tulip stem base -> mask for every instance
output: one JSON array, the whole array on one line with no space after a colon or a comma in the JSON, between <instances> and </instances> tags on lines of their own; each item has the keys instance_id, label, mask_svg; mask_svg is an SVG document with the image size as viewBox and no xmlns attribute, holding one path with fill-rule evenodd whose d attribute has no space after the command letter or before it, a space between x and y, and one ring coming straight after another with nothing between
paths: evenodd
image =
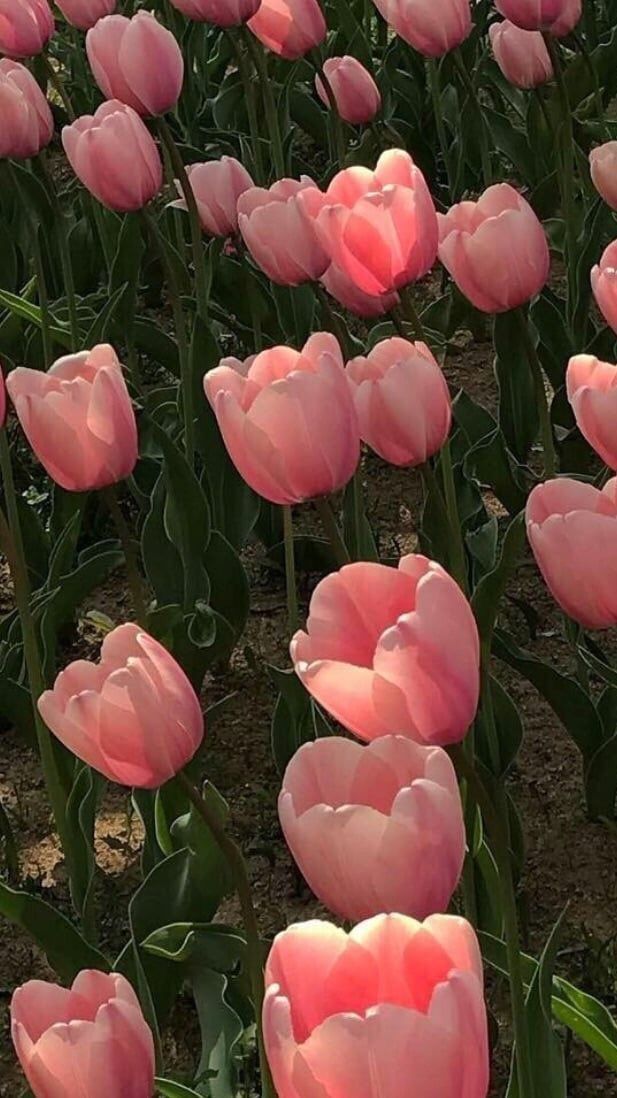
<instances>
[{"instance_id":1,"label":"tulip stem base","mask_svg":"<svg viewBox=\"0 0 617 1098\"><path fill-rule=\"evenodd\" d=\"M241 29L248 51L252 58L258 76L264 104L265 115L271 142L274 167L277 180L285 177L286 172L283 146L279 122L279 117L263 48L244 24Z\"/></svg>"},{"instance_id":2,"label":"tulip stem base","mask_svg":"<svg viewBox=\"0 0 617 1098\"><path fill-rule=\"evenodd\" d=\"M314 502L320 517L323 528L332 549L338 568L350 563L350 556L331 505L329 500L325 497L317 497Z\"/></svg>"},{"instance_id":3,"label":"tulip stem base","mask_svg":"<svg viewBox=\"0 0 617 1098\"><path fill-rule=\"evenodd\" d=\"M298 609L295 564L295 560L292 509L290 505L282 505L283 518L285 567L287 607L290 635L294 635L298 628Z\"/></svg>"},{"instance_id":4,"label":"tulip stem base","mask_svg":"<svg viewBox=\"0 0 617 1098\"><path fill-rule=\"evenodd\" d=\"M111 485L101 491L115 525L125 558L127 577L137 621L141 627L146 628L147 622L147 611L144 596L144 588L138 565L138 555L135 541L132 536L119 503L115 486Z\"/></svg>"},{"instance_id":5,"label":"tulip stem base","mask_svg":"<svg viewBox=\"0 0 617 1098\"><path fill-rule=\"evenodd\" d=\"M539 417L544 459L544 471L547 478L553 477L556 472L556 455L549 407L542 368L534 340L530 331L527 315L521 307L515 310L522 339L524 343L533 380Z\"/></svg>"}]
</instances>

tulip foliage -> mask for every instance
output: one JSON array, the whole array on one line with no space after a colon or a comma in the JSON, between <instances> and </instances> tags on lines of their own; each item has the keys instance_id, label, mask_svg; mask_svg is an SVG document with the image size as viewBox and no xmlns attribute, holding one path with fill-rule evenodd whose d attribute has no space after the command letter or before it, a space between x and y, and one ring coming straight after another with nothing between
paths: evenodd
<instances>
[{"instance_id":1,"label":"tulip foliage","mask_svg":"<svg viewBox=\"0 0 617 1098\"><path fill-rule=\"evenodd\" d=\"M574 986L555 971L568 913L552 912L554 929L542 948L528 951L522 909L526 822L514 783L529 716L514 701L520 683L551 710L578 752L581 802L611 843L617 820L617 668L611 636L617 611L617 3L606 0L194 0L0 0L0 564L7 593L0 618L0 740L14 736L37 765L67 889L56 907L21 880L19 829L0 799L0 917L32 937L60 983L28 979L11 989L10 1026L15 1053L34 1098L239 1098L567 1098L570 1035L589 1045L606 1080L617 1068L617 1023L599 988ZM265 919L237 834L241 809L209 780L209 736L225 714L231 669L241 654L254 669L266 661L249 627L259 567L286 596L277 645L289 658L267 669L275 688L270 735L280 789L254 771L249 789L279 805L279 842L311 892L311 918L286 927L281 910ZM139 819L140 877L112 936L103 918L96 828L111 788ZM537 653L538 611L516 583L523 568L553 607L565 654L557 664ZM452 362L462 343L490 356L495 367L485 393ZM392 538L396 520L387 480L406 483L414 537ZM189 1065L170 1054L179 1010L191 1012ZM95 652L77 628L94 604ZM112 617L97 608L108 585L121 592ZM381 507L368 506L379 469Z\"/></svg>"}]
</instances>

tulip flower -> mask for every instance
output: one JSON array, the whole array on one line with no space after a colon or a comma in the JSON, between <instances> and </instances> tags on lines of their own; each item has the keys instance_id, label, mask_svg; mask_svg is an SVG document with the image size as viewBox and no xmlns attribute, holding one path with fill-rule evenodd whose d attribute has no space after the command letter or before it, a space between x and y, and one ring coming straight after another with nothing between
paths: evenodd
<instances>
[{"instance_id":1,"label":"tulip flower","mask_svg":"<svg viewBox=\"0 0 617 1098\"><path fill-rule=\"evenodd\" d=\"M237 159L224 155L221 159L186 166L186 169L195 198L202 228L208 235L226 237L238 231L238 200L242 194L254 187L253 181L247 170ZM187 204L177 180L176 185L181 197L171 204L176 208L187 210Z\"/></svg>"},{"instance_id":2,"label":"tulip flower","mask_svg":"<svg viewBox=\"0 0 617 1098\"><path fill-rule=\"evenodd\" d=\"M264 46L276 54L288 60L296 60L315 48L325 39L327 31L326 23L318 0L261 0L258 10L248 23L249 28Z\"/></svg>"},{"instance_id":3,"label":"tulip flower","mask_svg":"<svg viewBox=\"0 0 617 1098\"><path fill-rule=\"evenodd\" d=\"M538 566L551 593L564 612L586 628L605 629L617 624L617 478L612 478L601 491L588 484L564 477L547 481L535 487L528 498L526 509L527 534Z\"/></svg>"},{"instance_id":4,"label":"tulip flower","mask_svg":"<svg viewBox=\"0 0 617 1098\"><path fill-rule=\"evenodd\" d=\"M262 0L170 0L172 6L189 18L197 21L208 22L214 25L225 28L245 23L256 13Z\"/></svg>"},{"instance_id":5,"label":"tulip flower","mask_svg":"<svg viewBox=\"0 0 617 1098\"><path fill-rule=\"evenodd\" d=\"M184 71L183 57L175 37L150 12L140 11L130 19L122 15L111 15L99 21L86 35L86 50L94 78L107 99L117 100L131 107L141 115L163 115L175 106L182 90Z\"/></svg>"},{"instance_id":6,"label":"tulip flower","mask_svg":"<svg viewBox=\"0 0 617 1098\"><path fill-rule=\"evenodd\" d=\"M609 244L603 253L599 263L592 268L591 275L591 285L596 302L605 319L612 329L617 333L617 240Z\"/></svg>"},{"instance_id":7,"label":"tulip flower","mask_svg":"<svg viewBox=\"0 0 617 1098\"><path fill-rule=\"evenodd\" d=\"M596 190L604 200L613 210L617 210L617 141L610 141L593 149L589 156L591 178Z\"/></svg>"},{"instance_id":8,"label":"tulip flower","mask_svg":"<svg viewBox=\"0 0 617 1098\"><path fill-rule=\"evenodd\" d=\"M362 439L385 460L396 465L417 465L424 462L441 448L449 433L451 422L451 403L448 387L441 369L427 345L421 342L413 343L398 336L376 344L366 357L356 357L347 364L347 375L351 385Z\"/></svg>"},{"instance_id":9,"label":"tulip flower","mask_svg":"<svg viewBox=\"0 0 617 1098\"><path fill-rule=\"evenodd\" d=\"M80 972L69 990L42 980L33 980L16 989L10 1005L12 1039L23 1070L35 1098L109 1098L113 1095L135 1098L151 1098L154 1091L155 1060L152 1034L144 1018L136 995L128 981L118 973L85 970Z\"/></svg>"},{"instance_id":10,"label":"tulip flower","mask_svg":"<svg viewBox=\"0 0 617 1098\"><path fill-rule=\"evenodd\" d=\"M549 32L555 36L562 37L569 33L580 19L582 7L582 0L495 0L496 9L507 19L523 30Z\"/></svg>"},{"instance_id":11,"label":"tulip flower","mask_svg":"<svg viewBox=\"0 0 617 1098\"><path fill-rule=\"evenodd\" d=\"M325 61L323 71L332 91L335 100L337 112L343 120L353 125L363 124L371 121L381 108L381 95L373 78L366 68L354 57L346 55L341 57L334 57ZM318 94L323 103L330 109L331 105L326 88L321 78L317 76L315 81Z\"/></svg>"},{"instance_id":12,"label":"tulip flower","mask_svg":"<svg viewBox=\"0 0 617 1098\"><path fill-rule=\"evenodd\" d=\"M0 0L0 53L15 59L30 57L41 53L54 33L55 25L53 16L48 0Z\"/></svg>"},{"instance_id":13,"label":"tulip flower","mask_svg":"<svg viewBox=\"0 0 617 1098\"><path fill-rule=\"evenodd\" d=\"M0 59L0 159L5 158L25 159L36 156L51 140L54 128L53 117L48 103L36 80L25 66L8 58Z\"/></svg>"},{"instance_id":14,"label":"tulip flower","mask_svg":"<svg viewBox=\"0 0 617 1098\"><path fill-rule=\"evenodd\" d=\"M460 45L471 33L472 25L470 0L372 0L386 22L390 25L397 35L426 57L431 58L439 57Z\"/></svg>"},{"instance_id":15,"label":"tulip flower","mask_svg":"<svg viewBox=\"0 0 617 1098\"><path fill-rule=\"evenodd\" d=\"M395 291L425 275L433 265L437 254L438 232L435 208L424 177L407 153L399 149L391 149L381 154L374 171L357 165L337 173L324 195L316 189L308 189L300 195L299 201L314 222L317 235L330 260L364 293L374 296Z\"/></svg>"},{"instance_id":16,"label":"tulip flower","mask_svg":"<svg viewBox=\"0 0 617 1098\"><path fill-rule=\"evenodd\" d=\"M81 30L86 31L93 27L101 18L111 15L115 11L117 4L117 0L56 0L57 6L64 16L68 23Z\"/></svg>"},{"instance_id":17,"label":"tulip flower","mask_svg":"<svg viewBox=\"0 0 617 1098\"><path fill-rule=\"evenodd\" d=\"M596 357L584 353L570 359L566 374L566 384L568 399L573 409L579 429L595 451L610 468L617 471L617 366L601 361Z\"/></svg>"},{"instance_id":18,"label":"tulip flower","mask_svg":"<svg viewBox=\"0 0 617 1098\"><path fill-rule=\"evenodd\" d=\"M52 733L76 756L112 781L122 785L156 789L178 773L194 755L203 740L204 724L199 701L184 671L161 644L132 622L117 627L104 638L99 663L78 659L57 676L53 689L44 692L38 700L39 711Z\"/></svg>"},{"instance_id":19,"label":"tulip flower","mask_svg":"<svg viewBox=\"0 0 617 1098\"><path fill-rule=\"evenodd\" d=\"M347 565L323 579L312 594L306 632L298 631L291 642L291 656L296 672L309 692L334 718L361 739L369 741L386 734L401 733L421 744L444 745L462 740L476 713L479 690L479 639L474 617L462 590L440 565L414 553L401 558L397 568L370 562L359 562Z\"/></svg>"},{"instance_id":20,"label":"tulip flower","mask_svg":"<svg viewBox=\"0 0 617 1098\"><path fill-rule=\"evenodd\" d=\"M4 376L1 366L0 367L0 430L5 426L7 413L7 407L6 388Z\"/></svg>"},{"instance_id":21,"label":"tulip flower","mask_svg":"<svg viewBox=\"0 0 617 1098\"><path fill-rule=\"evenodd\" d=\"M374 317L386 314L400 302L399 295L395 292L388 294L370 295L358 288L348 275L334 264L330 264L320 281L329 294L342 306L349 311L361 317Z\"/></svg>"},{"instance_id":22,"label":"tulip flower","mask_svg":"<svg viewBox=\"0 0 617 1098\"><path fill-rule=\"evenodd\" d=\"M62 140L65 152L73 170L83 184L103 205L118 212L129 212L143 208L161 189L163 178L163 169L157 146L140 117L132 108L116 100L111 100L99 107L93 116L84 115L62 130Z\"/></svg>"},{"instance_id":23,"label":"tulip flower","mask_svg":"<svg viewBox=\"0 0 617 1098\"><path fill-rule=\"evenodd\" d=\"M105 487L131 475L137 460L137 430L134 412L117 356L109 345L99 345L93 349L59 359L47 372L19 367L9 374L6 385L25 434L37 457L51 478L66 490L80 492Z\"/></svg>"},{"instance_id":24,"label":"tulip flower","mask_svg":"<svg viewBox=\"0 0 617 1098\"><path fill-rule=\"evenodd\" d=\"M472 926L460 917L436 914L421 923L402 914L382 914L356 925L349 935L329 922L314 920L291 926L275 938L266 967L263 1024L266 1050L279 1098L487 1098L489 1079L487 1024L480 951Z\"/></svg>"},{"instance_id":25,"label":"tulip flower","mask_svg":"<svg viewBox=\"0 0 617 1098\"><path fill-rule=\"evenodd\" d=\"M319 279L328 266L328 255L317 239L314 224L299 200L299 196L311 191L319 198L321 193L311 179L303 175L300 182L289 179L280 180L268 189L255 187L245 191L239 199L237 207L239 228L245 243L255 261L273 282L283 285L295 285Z\"/></svg>"},{"instance_id":26,"label":"tulip flower","mask_svg":"<svg viewBox=\"0 0 617 1098\"><path fill-rule=\"evenodd\" d=\"M498 313L514 309L534 297L546 283L550 266L548 242L542 226L531 207L513 187L504 183L489 187L477 202L464 201L452 207L445 216L438 213L440 243L438 256L461 291L475 307L486 313Z\"/></svg>"},{"instance_id":27,"label":"tulip flower","mask_svg":"<svg viewBox=\"0 0 617 1098\"><path fill-rule=\"evenodd\" d=\"M310 337L301 352L282 346L271 348L242 363L234 358L225 359L204 378L205 393L213 409L230 457L243 478L258 494L276 504L291 504L328 494L343 487L351 478L359 462L360 442L357 421L338 343L330 333L316 333Z\"/></svg>"},{"instance_id":28,"label":"tulip flower","mask_svg":"<svg viewBox=\"0 0 617 1098\"><path fill-rule=\"evenodd\" d=\"M364 747L340 737L328 737L304 744L288 764L278 804L281 827L295 860L314 894L331 910L343 919L355 921L390 910L420 918L446 909L460 877L465 851L465 830L456 774L447 755L440 747L423 747L402 736L383 736Z\"/></svg>"},{"instance_id":29,"label":"tulip flower","mask_svg":"<svg viewBox=\"0 0 617 1098\"><path fill-rule=\"evenodd\" d=\"M489 28L489 35L494 58L506 79L515 86L525 89L534 88L552 79L553 73L552 63L547 48L540 32L523 30L507 20L500 23L494 23Z\"/></svg>"},{"instance_id":30,"label":"tulip flower","mask_svg":"<svg viewBox=\"0 0 617 1098\"><path fill-rule=\"evenodd\" d=\"M564 37L571 33L581 19L582 13L582 0L564 0L561 7L561 11L557 19L551 25L549 29L552 37Z\"/></svg>"}]
</instances>

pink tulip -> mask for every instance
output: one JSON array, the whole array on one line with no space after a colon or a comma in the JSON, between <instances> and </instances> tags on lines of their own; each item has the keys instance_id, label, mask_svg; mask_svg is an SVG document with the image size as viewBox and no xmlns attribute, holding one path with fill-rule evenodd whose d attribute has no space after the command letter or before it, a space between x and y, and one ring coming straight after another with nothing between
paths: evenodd
<instances>
[{"instance_id":1,"label":"pink tulip","mask_svg":"<svg viewBox=\"0 0 617 1098\"><path fill-rule=\"evenodd\" d=\"M605 319L612 329L617 333L617 240L614 240L604 251L599 263L592 268L591 275L591 285L596 302Z\"/></svg>"},{"instance_id":2,"label":"pink tulip","mask_svg":"<svg viewBox=\"0 0 617 1098\"><path fill-rule=\"evenodd\" d=\"M36 156L51 140L54 128L53 117L48 103L36 80L25 66L8 58L0 59L0 159L7 158L25 159Z\"/></svg>"},{"instance_id":3,"label":"pink tulip","mask_svg":"<svg viewBox=\"0 0 617 1098\"><path fill-rule=\"evenodd\" d=\"M456 775L447 754L440 747L423 747L401 736L384 736L365 747L340 737L322 738L301 747L287 767L278 804L281 826L290 850L312 891L331 910L343 919L355 921L386 911L397 911L420 919L447 908L460 877L465 851L465 830Z\"/></svg>"},{"instance_id":4,"label":"pink tulip","mask_svg":"<svg viewBox=\"0 0 617 1098\"><path fill-rule=\"evenodd\" d=\"M5 426L7 414L7 405L6 388L4 376L1 365L0 366L0 430Z\"/></svg>"},{"instance_id":5,"label":"pink tulip","mask_svg":"<svg viewBox=\"0 0 617 1098\"><path fill-rule=\"evenodd\" d=\"M318 237L333 263L364 293L374 296L394 291L420 278L430 270L436 258L438 239L437 219L433 202L424 177L407 153L399 149L391 149L381 154L374 171L357 165L337 173L324 195L317 190L306 190L300 197L301 204L314 221Z\"/></svg>"},{"instance_id":6,"label":"pink tulip","mask_svg":"<svg viewBox=\"0 0 617 1098\"><path fill-rule=\"evenodd\" d=\"M547 31L558 37L562 37L569 33L580 19L582 0L495 0L496 8L503 16L522 29L529 31Z\"/></svg>"},{"instance_id":7,"label":"pink tulip","mask_svg":"<svg viewBox=\"0 0 617 1098\"><path fill-rule=\"evenodd\" d=\"M362 440L385 460L396 465L417 465L423 463L440 449L448 435L451 423L451 403L448 387L440 367L426 344L421 342L413 343L395 336L376 344L366 357L358 357L348 362L347 373L352 389Z\"/></svg>"},{"instance_id":8,"label":"pink tulip","mask_svg":"<svg viewBox=\"0 0 617 1098\"><path fill-rule=\"evenodd\" d=\"M116 100L111 100L99 107L93 116L84 115L62 130L62 140L65 152L73 170L85 187L104 205L118 212L129 212L144 208L160 190L163 180L162 164L156 144L138 114L130 107Z\"/></svg>"},{"instance_id":9,"label":"pink tulip","mask_svg":"<svg viewBox=\"0 0 617 1098\"><path fill-rule=\"evenodd\" d=\"M116 10L117 0L56 0L57 6L64 16L68 23L83 31L87 31L95 25L99 19L112 14Z\"/></svg>"},{"instance_id":10,"label":"pink tulip","mask_svg":"<svg viewBox=\"0 0 617 1098\"><path fill-rule=\"evenodd\" d=\"M440 239L439 257L461 291L475 307L487 313L498 313L514 309L535 296L546 283L551 265L547 239L541 224L530 206L520 194L508 184L503 183L489 187L477 202L464 201L452 207L446 215L438 214Z\"/></svg>"},{"instance_id":11,"label":"pink tulip","mask_svg":"<svg viewBox=\"0 0 617 1098\"><path fill-rule=\"evenodd\" d=\"M471 33L472 25L470 0L374 0L375 5L380 13L397 35L426 57L439 57L460 45Z\"/></svg>"},{"instance_id":12,"label":"pink tulip","mask_svg":"<svg viewBox=\"0 0 617 1098\"><path fill-rule=\"evenodd\" d=\"M327 291L338 303L351 312L362 317L374 317L384 315L396 306L400 301L398 293L394 292L388 294L370 295L358 288L348 275L334 264L330 264L321 279L321 283Z\"/></svg>"},{"instance_id":13,"label":"pink tulip","mask_svg":"<svg viewBox=\"0 0 617 1098\"><path fill-rule=\"evenodd\" d=\"M354 57L346 55L329 59L324 62L323 70L335 100L337 112L343 120L353 125L361 124L370 122L381 108L381 94L372 76L364 66ZM316 89L321 100L330 109L330 99L322 79L316 76Z\"/></svg>"},{"instance_id":14,"label":"pink tulip","mask_svg":"<svg viewBox=\"0 0 617 1098\"><path fill-rule=\"evenodd\" d=\"M39 711L52 733L79 758L114 782L122 785L155 789L177 774L195 754L204 737L204 723L199 701L185 673L164 647L135 624L127 623L116 628L104 638L99 664L78 659L57 676L53 689L43 692L38 703Z\"/></svg>"},{"instance_id":15,"label":"pink tulip","mask_svg":"<svg viewBox=\"0 0 617 1098\"><path fill-rule=\"evenodd\" d=\"M604 200L613 210L617 210L617 141L610 141L593 149L589 156L591 178L596 190Z\"/></svg>"},{"instance_id":16,"label":"pink tulip","mask_svg":"<svg viewBox=\"0 0 617 1098\"><path fill-rule=\"evenodd\" d=\"M601 361L592 355L580 354L570 359L566 375L567 396L574 412L579 430L597 453L610 468L617 471L617 366Z\"/></svg>"},{"instance_id":17,"label":"pink tulip","mask_svg":"<svg viewBox=\"0 0 617 1098\"><path fill-rule=\"evenodd\" d=\"M14 992L11 1003L11 1033L17 1055L35 1098L138 1098L151 1098L154 1091L155 1058L152 1034L144 1018L137 998L129 982L120 974L86 970L79 973L70 990L41 980L29 981Z\"/></svg>"},{"instance_id":18,"label":"pink tulip","mask_svg":"<svg viewBox=\"0 0 617 1098\"><path fill-rule=\"evenodd\" d=\"M479 688L479 639L472 611L460 588L441 566L420 555L407 555L400 559L398 568L367 562L350 564L320 581L311 598L306 632L296 632L290 650L296 672L309 692L332 716L361 739L369 741L386 734L401 733L421 744L442 745L462 740L476 713Z\"/></svg>"},{"instance_id":19,"label":"pink tulip","mask_svg":"<svg viewBox=\"0 0 617 1098\"><path fill-rule=\"evenodd\" d=\"M51 478L66 490L80 492L104 487L128 477L136 465L138 444L135 416L116 353L109 345L99 345L93 349L59 359L47 373L20 367L9 373L6 385L25 434L33 450Z\"/></svg>"},{"instance_id":20,"label":"pink tulip","mask_svg":"<svg viewBox=\"0 0 617 1098\"><path fill-rule=\"evenodd\" d=\"M198 21L208 22L223 28L242 24L249 20L258 10L261 0L169 0L175 8L189 18Z\"/></svg>"},{"instance_id":21,"label":"pink tulip","mask_svg":"<svg viewBox=\"0 0 617 1098\"><path fill-rule=\"evenodd\" d=\"M564 0L560 14L550 28L550 33L555 37L564 37L571 33L579 21L582 15L582 0Z\"/></svg>"},{"instance_id":22,"label":"pink tulip","mask_svg":"<svg viewBox=\"0 0 617 1098\"><path fill-rule=\"evenodd\" d=\"M221 159L189 165L186 169L197 204L202 229L210 235L226 237L238 231L238 215L237 210L238 200L242 194L254 187L253 181L247 170L237 159L224 155ZM187 206L178 181L176 186L181 197L171 204L175 207L186 210Z\"/></svg>"},{"instance_id":23,"label":"pink tulip","mask_svg":"<svg viewBox=\"0 0 617 1098\"><path fill-rule=\"evenodd\" d=\"M320 278L328 265L328 255L317 239L314 224L299 200L299 196L311 192L319 198L321 193L311 179L303 175L300 182L289 179L280 180L268 189L255 186L241 194L237 205L239 228L246 245L255 261L275 283L285 285L296 285Z\"/></svg>"},{"instance_id":24,"label":"pink tulip","mask_svg":"<svg viewBox=\"0 0 617 1098\"><path fill-rule=\"evenodd\" d=\"M175 37L150 12L140 11L130 19L122 15L111 15L100 20L86 35L86 50L94 78L107 99L120 101L131 107L141 115L163 115L175 106L181 93L184 74L183 57Z\"/></svg>"},{"instance_id":25,"label":"pink tulip","mask_svg":"<svg viewBox=\"0 0 617 1098\"><path fill-rule=\"evenodd\" d=\"M295 60L301 57L317 46L325 39L327 31L326 23L318 0L262 0L257 12L248 23L249 28L264 46L276 54L288 60Z\"/></svg>"},{"instance_id":26,"label":"pink tulip","mask_svg":"<svg viewBox=\"0 0 617 1098\"><path fill-rule=\"evenodd\" d=\"M599 629L609 628L617 623L617 478L612 478L601 491L591 485L565 477L547 481L535 487L528 498L526 510L527 533L537 564L552 595L566 613L586 628Z\"/></svg>"},{"instance_id":27,"label":"pink tulip","mask_svg":"<svg viewBox=\"0 0 617 1098\"><path fill-rule=\"evenodd\" d=\"M351 478L359 462L360 444L357 420L344 371L342 355L336 339L330 333L315 333L300 352L285 346L273 347L243 362L233 358L223 359L219 366L207 374L204 380L205 393L214 411L230 457L243 478L257 493L276 504L290 504L328 494L343 487Z\"/></svg>"},{"instance_id":28,"label":"pink tulip","mask_svg":"<svg viewBox=\"0 0 617 1098\"><path fill-rule=\"evenodd\" d=\"M506 79L515 86L526 89L536 87L552 79L553 69L549 53L540 32L523 30L506 20L504 22L492 24L489 29L489 35L494 58Z\"/></svg>"},{"instance_id":29,"label":"pink tulip","mask_svg":"<svg viewBox=\"0 0 617 1098\"><path fill-rule=\"evenodd\" d=\"M48 0L0 0L0 53L15 59L30 57L41 53L54 33L55 25L53 16Z\"/></svg>"},{"instance_id":30,"label":"pink tulip","mask_svg":"<svg viewBox=\"0 0 617 1098\"><path fill-rule=\"evenodd\" d=\"M401 914L381 914L356 926L349 935L331 923L315 920L291 926L275 938L266 967L263 1027L267 1054L279 1098L486 1098L489 1084L488 1040L481 957L475 933L467 920L454 916L434 914L422 923Z\"/></svg>"}]
</instances>

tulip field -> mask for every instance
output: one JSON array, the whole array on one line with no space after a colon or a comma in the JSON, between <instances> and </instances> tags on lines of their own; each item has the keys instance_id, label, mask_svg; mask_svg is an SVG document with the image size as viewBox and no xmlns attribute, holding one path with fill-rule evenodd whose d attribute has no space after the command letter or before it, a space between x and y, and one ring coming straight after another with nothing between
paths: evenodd
<instances>
[{"instance_id":1,"label":"tulip field","mask_svg":"<svg viewBox=\"0 0 617 1098\"><path fill-rule=\"evenodd\" d=\"M0 1098L617 1098L617 0L0 0L0 985Z\"/></svg>"}]
</instances>

